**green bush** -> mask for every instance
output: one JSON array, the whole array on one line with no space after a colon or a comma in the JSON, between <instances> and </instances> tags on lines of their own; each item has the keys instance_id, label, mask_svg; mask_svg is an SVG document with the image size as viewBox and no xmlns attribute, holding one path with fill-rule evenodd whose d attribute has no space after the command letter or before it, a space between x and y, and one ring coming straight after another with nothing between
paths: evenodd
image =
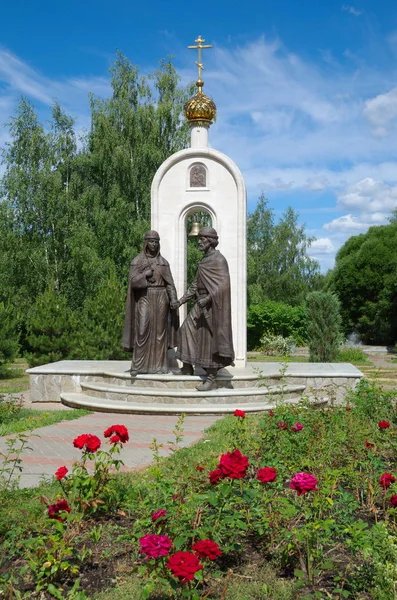
<instances>
[{"instance_id":1,"label":"green bush","mask_svg":"<svg viewBox=\"0 0 397 600\"><path fill-rule=\"evenodd\" d=\"M37 297L36 301L28 314L26 323L27 333L26 339L28 344L28 352L26 357L30 366L35 366L64 359L69 355L71 347L73 332L75 328L75 317L72 311L67 305L67 301L65 297L56 293L52 287Z\"/></svg>"},{"instance_id":2,"label":"green bush","mask_svg":"<svg viewBox=\"0 0 397 600\"><path fill-rule=\"evenodd\" d=\"M128 359L129 355L123 351L121 343L124 319L126 291L117 279L115 273L111 273L99 286L95 296L87 300L83 308L78 328L74 333L70 358L82 360L107 360Z\"/></svg>"},{"instance_id":3,"label":"green bush","mask_svg":"<svg viewBox=\"0 0 397 600\"><path fill-rule=\"evenodd\" d=\"M330 292L311 292L307 297L306 304L306 308L308 323L307 327L309 343L309 360L312 362L334 362L337 360L341 335L341 327L340 304L336 296Z\"/></svg>"},{"instance_id":4,"label":"green bush","mask_svg":"<svg viewBox=\"0 0 397 600\"><path fill-rule=\"evenodd\" d=\"M7 372L7 365L14 360L19 350L17 324L17 319L13 314L11 308L0 301L0 377Z\"/></svg>"},{"instance_id":5,"label":"green bush","mask_svg":"<svg viewBox=\"0 0 397 600\"><path fill-rule=\"evenodd\" d=\"M265 332L275 335L280 335L286 338L291 336L297 345L302 345L307 341L306 330L306 316L304 308L300 306L291 306L280 302L268 301L259 304L251 305L248 311L247 325L248 331L248 349L251 350L260 347L260 341Z\"/></svg>"},{"instance_id":6,"label":"green bush","mask_svg":"<svg viewBox=\"0 0 397 600\"><path fill-rule=\"evenodd\" d=\"M361 364L371 364L366 354L359 348L351 347L347 346L343 346L339 348L337 358L338 362L349 362Z\"/></svg>"},{"instance_id":7,"label":"green bush","mask_svg":"<svg viewBox=\"0 0 397 600\"><path fill-rule=\"evenodd\" d=\"M287 355L290 353L291 347L294 341L292 337L286 338L280 335L274 335L270 333L266 332L261 339L261 350L264 355L273 356L283 355Z\"/></svg>"}]
</instances>

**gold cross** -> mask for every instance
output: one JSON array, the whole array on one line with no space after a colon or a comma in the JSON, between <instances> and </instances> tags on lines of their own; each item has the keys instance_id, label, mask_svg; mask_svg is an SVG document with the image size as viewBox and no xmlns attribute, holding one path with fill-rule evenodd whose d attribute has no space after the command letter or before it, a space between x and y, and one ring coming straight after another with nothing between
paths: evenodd
<instances>
[{"instance_id":1,"label":"gold cross","mask_svg":"<svg viewBox=\"0 0 397 600\"><path fill-rule=\"evenodd\" d=\"M198 68L198 81L202 82L201 81L201 72L204 68L203 64L202 63L202 49L205 48L212 48L212 45L204 45L205 39L202 39L200 34L195 41L196 45L188 46L188 49L198 49L198 61L196 61L196 64Z\"/></svg>"}]
</instances>

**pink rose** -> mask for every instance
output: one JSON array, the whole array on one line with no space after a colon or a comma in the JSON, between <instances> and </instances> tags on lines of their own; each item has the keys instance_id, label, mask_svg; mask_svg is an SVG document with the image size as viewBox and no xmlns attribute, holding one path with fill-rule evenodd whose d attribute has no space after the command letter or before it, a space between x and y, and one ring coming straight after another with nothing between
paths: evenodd
<instances>
[{"instance_id":1,"label":"pink rose","mask_svg":"<svg viewBox=\"0 0 397 600\"><path fill-rule=\"evenodd\" d=\"M315 476L307 473L302 472L294 475L290 482L289 487L297 492L297 495L300 496L305 494L311 491L317 491L317 484L318 482Z\"/></svg>"}]
</instances>

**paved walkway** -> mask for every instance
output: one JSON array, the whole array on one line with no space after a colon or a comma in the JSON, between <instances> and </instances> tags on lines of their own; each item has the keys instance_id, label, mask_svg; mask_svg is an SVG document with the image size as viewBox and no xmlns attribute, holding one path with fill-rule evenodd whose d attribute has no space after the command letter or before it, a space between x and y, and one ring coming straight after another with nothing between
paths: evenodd
<instances>
[{"instance_id":1,"label":"paved walkway","mask_svg":"<svg viewBox=\"0 0 397 600\"><path fill-rule=\"evenodd\" d=\"M178 416L136 415L122 415L95 412L75 420L65 421L36 429L29 435L29 445L31 449L24 452L23 459L23 469L19 487L32 487L36 485L44 478L52 477L57 468L64 465L70 468L74 461L81 457L81 451L73 447L73 439L79 435L85 433L95 434L104 442L103 433L106 428L116 423L122 423L128 428L130 439L124 446L121 452L121 458L125 464L123 471L132 471L150 464L153 454L150 445L155 437L158 444L164 444L159 453L163 456L170 454L170 444L176 440L172 432L178 420ZM189 446L201 438L206 428L220 418L215 416L187 416L183 426L184 439L180 446ZM60 403L34 403L33 409L56 410L61 408ZM0 438L0 451L4 452L6 448L5 440L10 436Z\"/></svg>"}]
</instances>

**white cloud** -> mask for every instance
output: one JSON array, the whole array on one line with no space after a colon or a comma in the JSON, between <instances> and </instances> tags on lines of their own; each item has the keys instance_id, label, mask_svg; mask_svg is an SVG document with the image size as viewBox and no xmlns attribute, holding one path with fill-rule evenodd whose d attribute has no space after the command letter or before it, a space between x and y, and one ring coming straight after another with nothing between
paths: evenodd
<instances>
[{"instance_id":1,"label":"white cloud","mask_svg":"<svg viewBox=\"0 0 397 600\"><path fill-rule=\"evenodd\" d=\"M397 87L395 87L386 93L380 94L366 101L364 108L364 114L373 127L375 135L382 137L387 135L392 131L392 126L396 124L397 116Z\"/></svg>"},{"instance_id":2,"label":"white cloud","mask_svg":"<svg viewBox=\"0 0 397 600\"><path fill-rule=\"evenodd\" d=\"M342 5L341 8L341 10L353 15L357 17L361 15L363 13L351 5Z\"/></svg>"},{"instance_id":3,"label":"white cloud","mask_svg":"<svg viewBox=\"0 0 397 600\"><path fill-rule=\"evenodd\" d=\"M367 177L350 186L342 193L338 197L338 204L343 209L350 210L354 210L366 213L379 213L383 212L390 213L397 207L397 185L392 186L380 181L375 180L371 177Z\"/></svg>"},{"instance_id":4,"label":"white cloud","mask_svg":"<svg viewBox=\"0 0 397 600\"><path fill-rule=\"evenodd\" d=\"M318 238L312 242L309 250L309 254L312 255L335 254L335 247L333 241L328 237L326 238Z\"/></svg>"},{"instance_id":5,"label":"white cloud","mask_svg":"<svg viewBox=\"0 0 397 600\"><path fill-rule=\"evenodd\" d=\"M349 213L333 220L331 222L324 224L323 228L327 231L345 234L349 234L345 239L350 235L354 235L365 232L370 227L374 225L382 225L387 223L387 214L381 213L366 214L364 213L358 216L355 216Z\"/></svg>"}]
</instances>

